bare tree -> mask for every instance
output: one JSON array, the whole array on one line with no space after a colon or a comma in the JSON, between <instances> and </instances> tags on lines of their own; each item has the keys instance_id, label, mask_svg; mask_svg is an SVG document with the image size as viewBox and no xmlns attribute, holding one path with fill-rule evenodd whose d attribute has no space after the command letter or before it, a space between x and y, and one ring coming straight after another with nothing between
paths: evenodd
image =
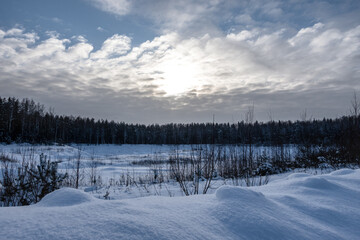
<instances>
[{"instance_id":1,"label":"bare tree","mask_svg":"<svg viewBox=\"0 0 360 240\"><path fill-rule=\"evenodd\" d=\"M80 173L81 157L81 152L82 150L80 146L77 149L77 153L75 161L75 187L77 190L79 186L80 176L81 178Z\"/></svg>"},{"instance_id":2,"label":"bare tree","mask_svg":"<svg viewBox=\"0 0 360 240\"><path fill-rule=\"evenodd\" d=\"M244 160L248 159L247 158L246 156L248 156L250 162L252 162L253 158L253 150L252 146L253 142L253 132L254 114L254 102L252 105L248 107L248 110L245 115L245 122L247 125L247 138L248 144L247 144L249 151L247 151L246 147L244 150Z\"/></svg>"},{"instance_id":3,"label":"bare tree","mask_svg":"<svg viewBox=\"0 0 360 240\"><path fill-rule=\"evenodd\" d=\"M313 116L311 114L309 118L308 116L306 107L300 114L300 120L304 122L307 121L311 121L311 120Z\"/></svg>"},{"instance_id":4,"label":"bare tree","mask_svg":"<svg viewBox=\"0 0 360 240\"><path fill-rule=\"evenodd\" d=\"M170 171L173 178L178 182L183 193L188 197L191 193L188 186L187 182L188 178L187 176L188 170L188 164L185 159L180 158L178 150L176 150L174 155L169 157L171 158L169 159L170 165Z\"/></svg>"},{"instance_id":5,"label":"bare tree","mask_svg":"<svg viewBox=\"0 0 360 240\"><path fill-rule=\"evenodd\" d=\"M91 185L95 185L96 187L97 181L97 172L98 162L95 158L94 155L94 151L91 156L90 169L89 178L90 176L90 181Z\"/></svg>"},{"instance_id":6,"label":"bare tree","mask_svg":"<svg viewBox=\"0 0 360 240\"><path fill-rule=\"evenodd\" d=\"M245 122L249 124L252 124L254 120L254 102L252 105L248 107L248 110L245 115Z\"/></svg>"},{"instance_id":7,"label":"bare tree","mask_svg":"<svg viewBox=\"0 0 360 240\"><path fill-rule=\"evenodd\" d=\"M274 120L273 113L270 107L267 112L268 117L270 122L273 122Z\"/></svg>"},{"instance_id":8,"label":"bare tree","mask_svg":"<svg viewBox=\"0 0 360 240\"><path fill-rule=\"evenodd\" d=\"M359 116L360 112L360 102L358 98L357 99L357 94L355 90L353 94L353 99L351 101L351 105L350 112L352 116L357 117Z\"/></svg>"},{"instance_id":9,"label":"bare tree","mask_svg":"<svg viewBox=\"0 0 360 240\"><path fill-rule=\"evenodd\" d=\"M216 166L217 160L215 154L214 145L210 146L200 146L196 148L192 148L190 158L180 157L178 151L172 156L170 156L170 167L171 177L175 179L179 184L182 191L186 196L195 194L199 194L201 186L203 188L201 193L206 194L211 185L212 180L216 173ZM201 180L204 184L199 184ZM218 154L220 157L220 149Z\"/></svg>"},{"instance_id":10,"label":"bare tree","mask_svg":"<svg viewBox=\"0 0 360 240\"><path fill-rule=\"evenodd\" d=\"M350 142L348 147L347 147L350 154L350 158L349 161L357 160L358 163L360 163L360 128L359 124L360 110L360 102L358 98L357 99L357 94L355 90L353 94L353 98L351 101L351 105L350 112L352 116L353 120L350 127L349 128L349 136Z\"/></svg>"}]
</instances>

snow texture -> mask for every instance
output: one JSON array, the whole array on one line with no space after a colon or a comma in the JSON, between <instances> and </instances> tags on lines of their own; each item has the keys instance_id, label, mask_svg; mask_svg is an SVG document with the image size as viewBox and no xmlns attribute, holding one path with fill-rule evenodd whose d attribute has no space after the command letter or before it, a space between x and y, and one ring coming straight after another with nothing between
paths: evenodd
<instances>
[{"instance_id":1,"label":"snow texture","mask_svg":"<svg viewBox=\"0 0 360 240\"><path fill-rule=\"evenodd\" d=\"M324 175L315 176L297 173L291 175L285 178L276 180L264 186L247 188L230 186L220 187L214 194L185 197L147 197L134 199L116 200L102 200L96 199L82 191L68 188L61 189L48 195L35 206L0 208L0 239L163 239L320 239L359 239L360 229L358 225L360 221L360 170L343 169Z\"/></svg>"}]
</instances>

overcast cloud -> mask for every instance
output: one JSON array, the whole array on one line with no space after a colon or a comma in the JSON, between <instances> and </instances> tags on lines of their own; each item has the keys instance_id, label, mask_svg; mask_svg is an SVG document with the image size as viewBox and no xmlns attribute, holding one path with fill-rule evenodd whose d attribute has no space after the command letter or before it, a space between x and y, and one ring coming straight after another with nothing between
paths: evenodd
<instances>
[{"instance_id":1,"label":"overcast cloud","mask_svg":"<svg viewBox=\"0 0 360 240\"><path fill-rule=\"evenodd\" d=\"M90 39L79 34L67 39L57 32L49 32L48 37L40 37L36 29L29 29L19 26L0 30L0 96L29 97L53 107L59 113L110 119L120 121L144 123L187 122L211 121L213 113L218 121L231 122L241 120L249 105L255 104L255 119L262 121L269 120L269 112L275 120L298 119L301 111L307 109L308 114L316 118L340 116L348 112L353 91L360 91L360 22L355 13L359 11L359 4L355 1L346 1L335 6L330 2L310 1L155 1L117 1L113 0L99 1L92 0L84 2L114 16L117 22L123 15L141 16L153 23L157 37L135 45L130 35L115 34L104 40L101 47L96 51Z\"/></svg>"}]
</instances>

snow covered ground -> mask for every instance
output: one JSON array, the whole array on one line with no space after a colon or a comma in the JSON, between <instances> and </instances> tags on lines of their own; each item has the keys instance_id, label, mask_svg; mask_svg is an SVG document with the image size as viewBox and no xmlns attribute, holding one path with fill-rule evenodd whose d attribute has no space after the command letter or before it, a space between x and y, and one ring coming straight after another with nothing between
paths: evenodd
<instances>
[{"instance_id":1,"label":"snow covered ground","mask_svg":"<svg viewBox=\"0 0 360 240\"><path fill-rule=\"evenodd\" d=\"M141 161L164 161L168 159L169 154L175 151L182 155L189 155L190 152L193 146L189 145L147 145L143 144L135 145L131 144L117 145L112 144L94 145L88 145L84 144L76 145L41 145L19 144L9 144L11 145L0 144L0 153L13 159L20 161L24 158L38 160L40 155L43 154L52 160L60 162L59 167L60 169L64 169L68 168L69 163L79 157L81 158L81 168L85 168L89 167L90 163L95 161L98 163L99 171L106 177L112 177L122 171L128 172L126 171L141 173L149 169L141 165L132 164Z\"/></svg>"},{"instance_id":2,"label":"snow covered ground","mask_svg":"<svg viewBox=\"0 0 360 240\"><path fill-rule=\"evenodd\" d=\"M100 145L41 145L19 144L9 144L11 145L0 144L0 156L2 155L20 162L24 159L34 161L39 161L40 154L44 154L49 160L59 162L59 171L71 173L75 166L75 162L79 157L81 161L80 167L82 171L83 179L83 186L88 185L88 179L92 168L96 168L96 174L101 177L102 184L108 185L109 181L114 181L124 175L131 175L131 177L143 177L151 173L151 166L142 164L133 164L139 162L155 161L160 162L168 160L169 154L176 150L183 155L189 155L192 145L181 145L177 146L167 145L133 145L129 144L121 145L106 144Z\"/></svg>"},{"instance_id":3,"label":"snow covered ground","mask_svg":"<svg viewBox=\"0 0 360 240\"><path fill-rule=\"evenodd\" d=\"M199 145L195 146L189 145L130 145L132 144L118 145L107 144L99 145L46 145L12 144L8 145L0 144L0 154L16 160L20 162L24 159L38 161L40 154L44 154L53 161L59 161L59 172L66 172L74 178L75 170L75 162L79 157L81 161L80 167L81 169L80 173L81 179L79 188L92 195L97 198L103 199L105 195L111 200L149 196L183 196L184 194L175 180L168 178L168 167L165 163L168 159L170 155L176 153L182 156L190 156L192 149L197 148L206 148L206 145ZM208 192L213 194L221 185L233 185L242 186L246 185L245 180L214 178L212 182L211 186ZM283 178L291 173L284 173L286 174L272 175L269 179L261 178L255 178L253 185L258 185L260 181L268 180L272 181L278 178ZM271 155L271 150L269 147L259 146L253 150L260 154L264 151ZM154 171L159 175L163 174L166 179L162 182L158 182L153 183ZM90 177L95 174L99 178L95 186L90 181ZM148 161L163 162L165 164L144 164ZM289 153L294 151L293 147L289 146L286 149ZM204 183L200 181L200 190L202 191ZM312 170L311 174L318 174ZM325 172L330 170L325 169ZM226 146L225 149L229 150Z\"/></svg>"},{"instance_id":4,"label":"snow covered ground","mask_svg":"<svg viewBox=\"0 0 360 240\"><path fill-rule=\"evenodd\" d=\"M49 157L55 161L66 162L67 160L77 158L80 153L82 161L97 160L104 164L116 164L116 166L130 167L135 167L130 163L147 160L167 160L169 155L170 154L176 152L182 156L189 156L192 150L192 149L205 148L208 145L176 145L134 144L130 144L116 145L112 144L92 145L81 144L77 145L41 145L19 144L10 144L8 145L0 143L0 154L4 154L20 161L25 157L31 157L35 159L38 159L41 153ZM271 147L261 146L254 146L253 150L254 154L260 154L264 151L267 151L267 154L271 154ZM285 151L293 152L295 148L290 145L286 147Z\"/></svg>"},{"instance_id":5,"label":"snow covered ground","mask_svg":"<svg viewBox=\"0 0 360 240\"><path fill-rule=\"evenodd\" d=\"M95 198L84 191L67 188L60 189L48 195L35 206L0 208L0 239L164 239L327 239L359 239L360 233L359 223L360 219L360 170L343 169L327 174L314 176L304 173L294 173L284 178L271 181L268 185L247 188L230 186L222 186L213 194L184 197L166 197L156 196L140 198L108 201Z\"/></svg>"}]
</instances>

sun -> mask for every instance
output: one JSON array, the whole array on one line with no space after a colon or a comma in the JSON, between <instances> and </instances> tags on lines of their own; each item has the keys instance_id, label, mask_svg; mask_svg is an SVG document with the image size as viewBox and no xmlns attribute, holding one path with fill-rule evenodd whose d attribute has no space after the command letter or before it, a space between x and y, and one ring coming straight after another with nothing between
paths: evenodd
<instances>
[{"instance_id":1,"label":"sun","mask_svg":"<svg viewBox=\"0 0 360 240\"><path fill-rule=\"evenodd\" d=\"M185 94L189 91L198 88L200 85L200 72L196 64L191 64L184 62L180 63L177 61L170 61L170 62L163 63L161 73L162 71L161 78L158 82L159 89L165 92L167 96L179 96Z\"/></svg>"}]
</instances>

